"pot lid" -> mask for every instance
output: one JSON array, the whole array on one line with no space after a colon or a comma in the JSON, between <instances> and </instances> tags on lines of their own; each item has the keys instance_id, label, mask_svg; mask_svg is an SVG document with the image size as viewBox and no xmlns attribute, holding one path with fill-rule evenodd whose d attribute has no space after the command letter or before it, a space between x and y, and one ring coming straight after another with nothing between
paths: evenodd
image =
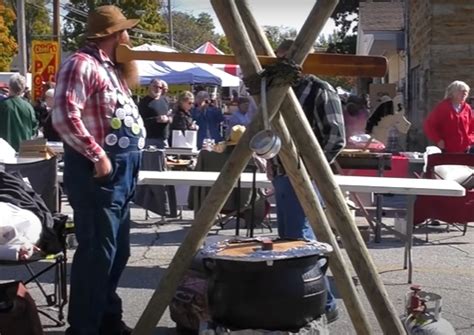
<instances>
[{"instance_id":1,"label":"pot lid","mask_svg":"<svg viewBox=\"0 0 474 335\"><path fill-rule=\"evenodd\" d=\"M314 241L298 240L289 240L277 239L273 240L268 238L234 239L229 239L217 242L207 245L203 248L202 253L205 258L222 259L226 260L259 262L263 261L280 260L325 254L333 251L332 246L326 243Z\"/></svg>"}]
</instances>

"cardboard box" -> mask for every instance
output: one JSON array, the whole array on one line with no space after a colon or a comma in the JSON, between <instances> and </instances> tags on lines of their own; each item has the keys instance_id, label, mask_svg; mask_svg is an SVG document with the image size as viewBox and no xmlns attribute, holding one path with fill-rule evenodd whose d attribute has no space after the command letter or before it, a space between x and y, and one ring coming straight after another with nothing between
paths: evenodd
<instances>
[{"instance_id":1,"label":"cardboard box","mask_svg":"<svg viewBox=\"0 0 474 335\"><path fill-rule=\"evenodd\" d=\"M21 141L19 151L19 157L29 157L49 159L57 155L47 144L46 139L42 138L37 139Z\"/></svg>"}]
</instances>

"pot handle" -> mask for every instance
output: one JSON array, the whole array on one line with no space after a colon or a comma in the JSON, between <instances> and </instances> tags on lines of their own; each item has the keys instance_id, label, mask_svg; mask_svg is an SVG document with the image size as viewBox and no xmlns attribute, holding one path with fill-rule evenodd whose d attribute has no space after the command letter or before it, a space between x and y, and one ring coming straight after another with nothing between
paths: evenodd
<instances>
[{"instance_id":1,"label":"pot handle","mask_svg":"<svg viewBox=\"0 0 474 335\"><path fill-rule=\"evenodd\" d=\"M216 265L214 260L210 258L203 258L202 263L203 261L203 267L208 275L211 275L214 271Z\"/></svg>"},{"instance_id":2,"label":"pot handle","mask_svg":"<svg viewBox=\"0 0 474 335\"><path fill-rule=\"evenodd\" d=\"M329 265L329 260L328 256L324 255L320 255L318 260L317 262L320 268L321 272L325 275ZM324 260L324 262L321 266L321 260Z\"/></svg>"}]
</instances>

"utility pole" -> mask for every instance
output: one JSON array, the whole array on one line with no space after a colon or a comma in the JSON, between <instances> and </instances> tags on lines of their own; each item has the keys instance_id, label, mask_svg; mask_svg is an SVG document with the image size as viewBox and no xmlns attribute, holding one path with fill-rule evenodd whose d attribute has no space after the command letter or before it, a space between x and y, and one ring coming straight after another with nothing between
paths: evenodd
<instances>
[{"instance_id":1,"label":"utility pole","mask_svg":"<svg viewBox=\"0 0 474 335\"><path fill-rule=\"evenodd\" d=\"M169 34L170 45L173 49L174 45L173 26L172 13L171 4L171 0L168 0L168 16Z\"/></svg>"},{"instance_id":2,"label":"utility pole","mask_svg":"<svg viewBox=\"0 0 474 335\"><path fill-rule=\"evenodd\" d=\"M60 42L60 1L58 0L54 0L53 3L53 33L54 39L58 41L59 44Z\"/></svg>"},{"instance_id":3,"label":"utility pole","mask_svg":"<svg viewBox=\"0 0 474 335\"><path fill-rule=\"evenodd\" d=\"M58 0L54 0L53 3L53 37L56 42L57 40L58 46L58 52L57 56L59 59L59 63L61 63L61 49L62 51L61 44L61 33L60 28L61 30L60 17L60 1Z\"/></svg>"},{"instance_id":4,"label":"utility pole","mask_svg":"<svg viewBox=\"0 0 474 335\"><path fill-rule=\"evenodd\" d=\"M17 27L18 35L17 37L19 45L19 73L26 77L27 71L27 53L25 19L25 0L17 0Z\"/></svg>"}]
</instances>

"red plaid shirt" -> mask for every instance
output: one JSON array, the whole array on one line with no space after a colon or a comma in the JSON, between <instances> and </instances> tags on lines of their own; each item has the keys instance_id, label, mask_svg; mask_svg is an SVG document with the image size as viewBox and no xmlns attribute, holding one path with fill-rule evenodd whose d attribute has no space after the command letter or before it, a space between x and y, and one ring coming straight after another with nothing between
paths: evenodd
<instances>
[{"instance_id":1,"label":"red plaid shirt","mask_svg":"<svg viewBox=\"0 0 474 335\"><path fill-rule=\"evenodd\" d=\"M89 44L67 59L62 65L57 77L57 84L55 90L55 98L52 119L54 126L65 143L94 162L104 155L104 138L110 131L110 122L117 103L117 90L111 79L111 76L118 77L113 63L107 55L94 44ZM121 80L122 92L125 96L131 94L125 82Z\"/></svg>"}]
</instances>

